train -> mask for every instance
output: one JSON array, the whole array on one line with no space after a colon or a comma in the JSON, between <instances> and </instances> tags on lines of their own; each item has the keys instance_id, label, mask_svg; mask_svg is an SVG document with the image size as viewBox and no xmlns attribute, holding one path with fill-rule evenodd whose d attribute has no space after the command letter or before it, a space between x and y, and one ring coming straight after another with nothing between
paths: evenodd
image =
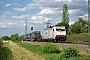
<instances>
[{"instance_id":1,"label":"train","mask_svg":"<svg viewBox=\"0 0 90 60\"><path fill-rule=\"evenodd\" d=\"M59 42L66 41L67 37L66 36L66 31L65 26L55 26L51 28L47 28L43 30L45 31L42 32L42 36L40 31L35 31L25 35L21 36L19 37L23 40L25 40L25 36L27 36L26 39L27 40L34 41L38 41L45 42L43 41L50 42Z\"/></svg>"}]
</instances>

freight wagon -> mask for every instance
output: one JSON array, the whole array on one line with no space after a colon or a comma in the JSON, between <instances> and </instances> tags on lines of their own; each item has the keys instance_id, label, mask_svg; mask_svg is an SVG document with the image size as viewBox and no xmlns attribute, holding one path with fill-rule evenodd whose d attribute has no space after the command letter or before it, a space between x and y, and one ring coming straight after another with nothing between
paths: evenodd
<instances>
[{"instance_id":1,"label":"freight wagon","mask_svg":"<svg viewBox=\"0 0 90 60\"><path fill-rule=\"evenodd\" d=\"M22 40L25 41L23 40L32 41L36 41L40 40L41 35L40 31L35 31L33 32L32 32L22 36L20 36L21 40Z\"/></svg>"},{"instance_id":2,"label":"freight wagon","mask_svg":"<svg viewBox=\"0 0 90 60\"><path fill-rule=\"evenodd\" d=\"M40 31L35 31L31 33L33 34L32 35L31 38L35 40L33 41L39 41L41 37L41 35Z\"/></svg>"},{"instance_id":3,"label":"freight wagon","mask_svg":"<svg viewBox=\"0 0 90 60\"><path fill-rule=\"evenodd\" d=\"M52 42L50 41L55 42L65 41L66 39L66 30L64 26L59 26L61 27L56 26L52 28L47 28L43 31L42 36L42 41L49 41Z\"/></svg>"}]
</instances>

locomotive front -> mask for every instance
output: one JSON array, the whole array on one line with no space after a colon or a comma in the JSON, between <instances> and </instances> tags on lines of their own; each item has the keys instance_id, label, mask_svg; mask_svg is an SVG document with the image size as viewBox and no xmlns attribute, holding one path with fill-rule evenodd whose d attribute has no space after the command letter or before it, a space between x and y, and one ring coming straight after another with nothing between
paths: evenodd
<instances>
[{"instance_id":1,"label":"locomotive front","mask_svg":"<svg viewBox=\"0 0 90 60\"><path fill-rule=\"evenodd\" d=\"M55 27L55 35L54 33L56 41L60 41L58 42L62 41L65 41L66 39L66 30L64 26L60 26L62 27Z\"/></svg>"}]
</instances>

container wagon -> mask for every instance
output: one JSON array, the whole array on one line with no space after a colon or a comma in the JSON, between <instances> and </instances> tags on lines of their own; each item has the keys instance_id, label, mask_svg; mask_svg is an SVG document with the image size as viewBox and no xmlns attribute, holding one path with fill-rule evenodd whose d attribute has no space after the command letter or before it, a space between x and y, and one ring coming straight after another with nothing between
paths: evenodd
<instances>
[{"instance_id":1,"label":"container wagon","mask_svg":"<svg viewBox=\"0 0 90 60\"><path fill-rule=\"evenodd\" d=\"M26 41L39 41L41 36L41 35L40 31L36 31L32 32L22 36L20 36L21 40Z\"/></svg>"},{"instance_id":2,"label":"container wagon","mask_svg":"<svg viewBox=\"0 0 90 60\"><path fill-rule=\"evenodd\" d=\"M40 31L35 31L31 33L33 34L32 35L31 38L35 41L40 41L41 35Z\"/></svg>"}]
</instances>

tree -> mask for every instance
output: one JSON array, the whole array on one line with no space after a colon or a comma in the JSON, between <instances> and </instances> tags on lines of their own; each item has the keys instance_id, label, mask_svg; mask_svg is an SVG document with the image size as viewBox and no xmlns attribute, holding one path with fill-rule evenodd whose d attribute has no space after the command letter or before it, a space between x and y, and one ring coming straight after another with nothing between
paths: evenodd
<instances>
[{"instance_id":1,"label":"tree","mask_svg":"<svg viewBox=\"0 0 90 60\"><path fill-rule=\"evenodd\" d=\"M13 33L10 37L10 40L13 40Z\"/></svg>"},{"instance_id":2,"label":"tree","mask_svg":"<svg viewBox=\"0 0 90 60\"><path fill-rule=\"evenodd\" d=\"M80 17L78 18L78 22L82 27L81 28L81 32L84 33L88 32L88 27L87 29L88 23L88 21L84 20L84 19Z\"/></svg>"},{"instance_id":3,"label":"tree","mask_svg":"<svg viewBox=\"0 0 90 60\"><path fill-rule=\"evenodd\" d=\"M62 20L60 23L60 26L65 26L66 30L67 34L68 33L69 23L69 19L68 8L67 4L64 4L63 7Z\"/></svg>"},{"instance_id":4,"label":"tree","mask_svg":"<svg viewBox=\"0 0 90 60\"><path fill-rule=\"evenodd\" d=\"M3 36L2 39L5 40L9 40L11 39L7 36Z\"/></svg>"},{"instance_id":5,"label":"tree","mask_svg":"<svg viewBox=\"0 0 90 60\"><path fill-rule=\"evenodd\" d=\"M69 15L68 12L68 8L67 4L64 4L63 7L63 11L62 18L62 22L65 22L69 24L69 17L68 19Z\"/></svg>"},{"instance_id":6,"label":"tree","mask_svg":"<svg viewBox=\"0 0 90 60\"><path fill-rule=\"evenodd\" d=\"M82 26L84 26L88 25L88 21L84 20L84 19L80 17L79 16L78 21Z\"/></svg>"},{"instance_id":7,"label":"tree","mask_svg":"<svg viewBox=\"0 0 90 60\"><path fill-rule=\"evenodd\" d=\"M18 34L13 34L15 35L11 35L10 39L13 41L20 41L20 36L19 38Z\"/></svg>"},{"instance_id":8,"label":"tree","mask_svg":"<svg viewBox=\"0 0 90 60\"><path fill-rule=\"evenodd\" d=\"M3 42L0 38L0 49L3 45Z\"/></svg>"},{"instance_id":9,"label":"tree","mask_svg":"<svg viewBox=\"0 0 90 60\"><path fill-rule=\"evenodd\" d=\"M77 22L76 22L72 25L71 26L69 30L70 30L69 33L78 33L76 34L81 33L87 33L88 31L88 21L87 21L84 19L80 17L79 17Z\"/></svg>"},{"instance_id":10,"label":"tree","mask_svg":"<svg viewBox=\"0 0 90 60\"><path fill-rule=\"evenodd\" d=\"M68 12L68 8L67 4L64 4L63 7L62 20L60 23L56 24L56 26L65 26L67 32L68 34L69 22L69 17L68 19L69 15Z\"/></svg>"},{"instance_id":11,"label":"tree","mask_svg":"<svg viewBox=\"0 0 90 60\"><path fill-rule=\"evenodd\" d=\"M76 34L81 33L81 28L82 26L77 22L75 22L72 26L71 30L73 34L74 33L78 33Z\"/></svg>"}]
</instances>

